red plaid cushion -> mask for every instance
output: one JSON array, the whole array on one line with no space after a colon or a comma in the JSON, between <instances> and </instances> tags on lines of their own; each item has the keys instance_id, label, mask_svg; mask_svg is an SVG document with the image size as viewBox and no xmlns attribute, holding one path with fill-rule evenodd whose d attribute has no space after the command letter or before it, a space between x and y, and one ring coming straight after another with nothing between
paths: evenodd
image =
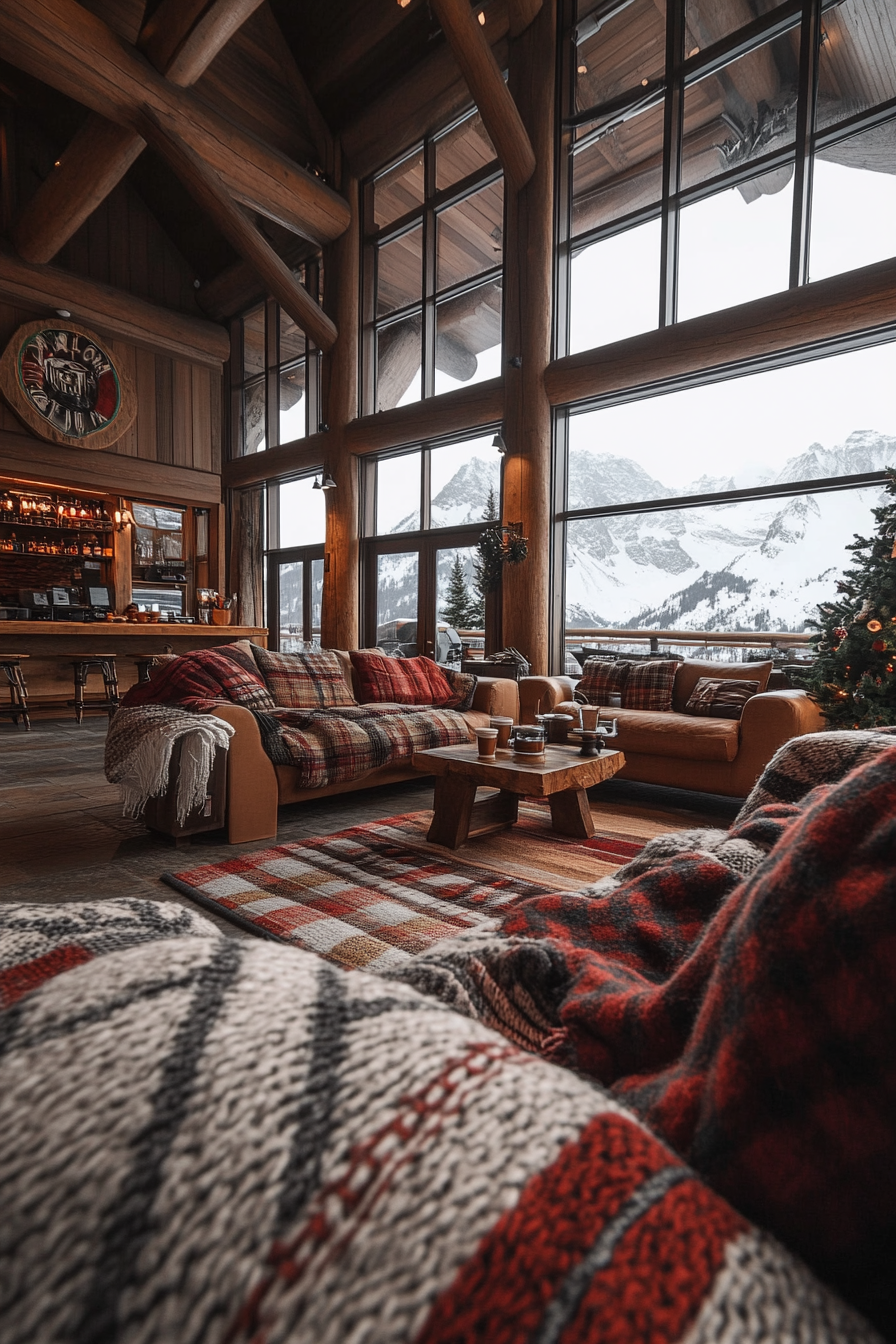
<instances>
[{"instance_id":1,"label":"red plaid cushion","mask_svg":"<svg viewBox=\"0 0 896 1344\"><path fill-rule=\"evenodd\" d=\"M677 661L652 660L632 665L622 691L622 707L626 709L638 709L656 711L672 711L672 690L676 670L679 665Z\"/></svg>"},{"instance_id":2,"label":"red plaid cushion","mask_svg":"<svg viewBox=\"0 0 896 1344\"><path fill-rule=\"evenodd\" d=\"M430 705L441 708L457 708L470 692L466 686L461 691L451 684L443 669L430 659L425 657L399 659L362 650L350 652L358 679L360 704L383 703L406 705Z\"/></svg>"},{"instance_id":3,"label":"red plaid cushion","mask_svg":"<svg viewBox=\"0 0 896 1344\"><path fill-rule=\"evenodd\" d=\"M694 715L730 719L740 719L746 701L758 692L760 684L759 680L745 680L700 678L688 700L684 712Z\"/></svg>"},{"instance_id":4,"label":"red plaid cushion","mask_svg":"<svg viewBox=\"0 0 896 1344\"><path fill-rule=\"evenodd\" d=\"M632 664L626 661L607 661L596 659L587 659L583 669L583 675L576 688L577 693L585 698L590 705L606 705L608 692L622 693Z\"/></svg>"},{"instance_id":5,"label":"red plaid cushion","mask_svg":"<svg viewBox=\"0 0 896 1344\"><path fill-rule=\"evenodd\" d=\"M331 652L280 653L258 648L254 651L256 660L277 706L284 708L307 709L348 707L357 704L345 680L344 666L336 654Z\"/></svg>"}]
</instances>

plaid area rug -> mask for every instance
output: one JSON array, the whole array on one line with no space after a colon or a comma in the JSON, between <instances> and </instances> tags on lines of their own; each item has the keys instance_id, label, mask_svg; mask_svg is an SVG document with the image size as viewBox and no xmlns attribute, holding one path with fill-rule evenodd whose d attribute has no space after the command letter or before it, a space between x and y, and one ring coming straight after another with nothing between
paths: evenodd
<instances>
[{"instance_id":1,"label":"plaid area rug","mask_svg":"<svg viewBox=\"0 0 896 1344\"><path fill-rule=\"evenodd\" d=\"M649 836L615 831L584 841L570 840L550 832L547 809L524 803L519 824L510 830L480 840L460 857L426 841L431 812L415 812L351 828L329 836L291 843L175 874L163 873L162 880L196 903L261 936L313 951L343 966L383 971L465 929L491 929L510 903L520 899L583 886L635 857Z\"/></svg>"}]
</instances>

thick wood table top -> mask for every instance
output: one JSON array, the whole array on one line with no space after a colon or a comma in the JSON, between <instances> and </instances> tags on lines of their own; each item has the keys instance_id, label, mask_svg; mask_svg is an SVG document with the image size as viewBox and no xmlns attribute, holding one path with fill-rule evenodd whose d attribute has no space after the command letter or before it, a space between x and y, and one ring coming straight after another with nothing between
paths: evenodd
<instances>
[{"instance_id":1,"label":"thick wood table top","mask_svg":"<svg viewBox=\"0 0 896 1344\"><path fill-rule=\"evenodd\" d=\"M476 744L470 743L416 752L413 757L413 766L423 772L438 776L453 775L465 778L485 787L492 787L524 795L544 797L571 789L587 788L615 775L626 763L621 751L606 751L594 757L582 758L574 746L548 745L543 758L526 758L507 751L497 753L494 762L480 760Z\"/></svg>"}]
</instances>

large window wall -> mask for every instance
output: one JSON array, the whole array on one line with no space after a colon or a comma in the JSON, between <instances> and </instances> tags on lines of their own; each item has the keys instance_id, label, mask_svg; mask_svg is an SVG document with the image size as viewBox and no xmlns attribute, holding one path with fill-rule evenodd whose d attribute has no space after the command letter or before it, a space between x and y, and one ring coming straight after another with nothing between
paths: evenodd
<instances>
[{"instance_id":1,"label":"large window wall","mask_svg":"<svg viewBox=\"0 0 896 1344\"><path fill-rule=\"evenodd\" d=\"M566 10L575 38L566 86L567 116L562 138L557 351L575 353L767 296L893 256L896 245L896 11L888 0L711 0L631 0L615 4L579 0ZM557 413L556 557L563 567L561 628L567 644L588 643L589 630L715 632L769 642L779 633L802 632L849 562L852 534L869 530L884 468L896 464L896 328L839 341L801 349L720 371L711 337L707 337L704 370Z\"/></svg>"},{"instance_id":2,"label":"large window wall","mask_svg":"<svg viewBox=\"0 0 896 1344\"><path fill-rule=\"evenodd\" d=\"M594 629L752 633L771 639L784 632L802 632L819 603L832 597L837 579L850 562L849 542L873 527L871 509L883 499L883 471L896 463L896 342L889 342L726 378L597 405L560 417L566 499L560 523L565 541L565 636L568 644L587 642Z\"/></svg>"},{"instance_id":3,"label":"large window wall","mask_svg":"<svg viewBox=\"0 0 896 1344\"><path fill-rule=\"evenodd\" d=\"M580 1L567 17L577 35L569 74L562 191L558 353L573 353L793 287L893 255L896 181L896 13L890 0L794 0L777 6L766 0L663 0Z\"/></svg>"},{"instance_id":4,"label":"large window wall","mask_svg":"<svg viewBox=\"0 0 896 1344\"><path fill-rule=\"evenodd\" d=\"M501 374L504 197L503 180L493 146L475 111L410 150L371 179L364 191L364 275L363 390L365 411L386 410Z\"/></svg>"}]
</instances>

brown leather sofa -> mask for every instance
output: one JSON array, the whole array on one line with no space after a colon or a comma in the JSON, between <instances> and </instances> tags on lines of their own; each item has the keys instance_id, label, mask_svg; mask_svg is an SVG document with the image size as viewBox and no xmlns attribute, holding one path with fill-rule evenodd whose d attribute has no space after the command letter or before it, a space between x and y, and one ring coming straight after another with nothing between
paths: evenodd
<instances>
[{"instance_id":1,"label":"brown leather sofa","mask_svg":"<svg viewBox=\"0 0 896 1344\"><path fill-rule=\"evenodd\" d=\"M740 720L705 718L683 713L688 699L699 677L768 677L771 664L724 664L687 659L677 667L673 689L673 708L669 711L614 709L605 711L617 720L619 738L612 744L625 753L626 763L615 778L745 798L774 753L790 738L824 729L824 720L817 706L803 691L790 689L766 691L747 700ZM566 677L529 677L520 682L520 722L534 722L536 712L574 712L574 681Z\"/></svg>"},{"instance_id":2,"label":"brown leather sofa","mask_svg":"<svg viewBox=\"0 0 896 1344\"><path fill-rule=\"evenodd\" d=\"M317 789L303 789L296 786L297 770L291 766L274 765L263 749L257 723L249 710L239 705L223 705L215 709L215 715L236 728L227 755L227 796L226 821L229 844L276 838L278 806L422 777L411 765L382 767L350 781ZM519 722L519 697L517 683L506 679L480 678L477 683L472 708L463 714L472 741L477 726L486 726L491 715L511 716L515 722ZM336 650L343 664L346 682L357 696L353 665L347 652Z\"/></svg>"}]
</instances>

